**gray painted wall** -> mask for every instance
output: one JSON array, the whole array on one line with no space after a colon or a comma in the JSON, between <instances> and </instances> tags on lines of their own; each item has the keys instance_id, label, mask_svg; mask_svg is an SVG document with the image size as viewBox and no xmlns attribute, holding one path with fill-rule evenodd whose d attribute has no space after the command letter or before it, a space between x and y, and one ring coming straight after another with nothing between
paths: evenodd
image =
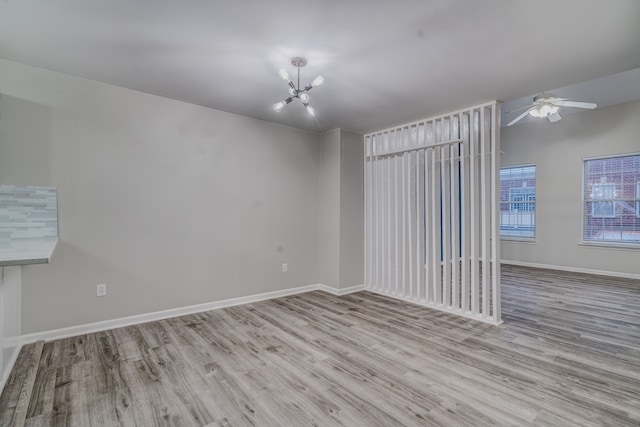
<instances>
[{"instance_id":1,"label":"gray painted wall","mask_svg":"<svg viewBox=\"0 0 640 427\"><path fill-rule=\"evenodd\" d=\"M340 200L340 282L340 288L364 284L364 166L363 150L364 142L363 135L347 131L341 129Z\"/></svg>"},{"instance_id":2,"label":"gray painted wall","mask_svg":"<svg viewBox=\"0 0 640 427\"><path fill-rule=\"evenodd\" d=\"M501 245L501 259L532 263L633 274L640 274L640 249L629 249L581 245L581 219L582 159L591 157L640 152L640 101L568 115L555 124L543 121L502 128L501 143L503 153L501 160L501 167L529 164L535 164L537 168L537 204L536 208L537 236L535 244L502 240Z\"/></svg>"},{"instance_id":3,"label":"gray painted wall","mask_svg":"<svg viewBox=\"0 0 640 427\"><path fill-rule=\"evenodd\" d=\"M336 129L321 135L320 140L319 213L319 277L320 283L334 287L339 287L340 281L340 194L341 172L340 165L341 147L340 130Z\"/></svg>"},{"instance_id":4,"label":"gray painted wall","mask_svg":"<svg viewBox=\"0 0 640 427\"><path fill-rule=\"evenodd\" d=\"M201 303L318 283L319 167L320 163L319 136L278 125L27 66L0 60L0 167L0 183L58 187L59 198L60 243L50 264L22 268L22 334ZM108 296L96 298L97 283L108 284ZM288 274L280 271L283 262L288 263Z\"/></svg>"},{"instance_id":5,"label":"gray painted wall","mask_svg":"<svg viewBox=\"0 0 640 427\"><path fill-rule=\"evenodd\" d=\"M319 263L320 282L337 288L344 288L364 284L363 211L364 185L363 178L363 135L339 129L321 135L321 147L320 184Z\"/></svg>"}]
</instances>

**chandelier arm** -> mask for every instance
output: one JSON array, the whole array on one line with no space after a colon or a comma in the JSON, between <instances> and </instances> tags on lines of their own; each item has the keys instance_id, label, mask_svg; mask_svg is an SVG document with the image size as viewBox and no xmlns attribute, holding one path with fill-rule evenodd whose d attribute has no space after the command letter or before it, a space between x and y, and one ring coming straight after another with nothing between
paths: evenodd
<instances>
[{"instance_id":1,"label":"chandelier arm","mask_svg":"<svg viewBox=\"0 0 640 427\"><path fill-rule=\"evenodd\" d=\"M281 101L285 103L285 106L292 102L293 101L293 97L289 97Z\"/></svg>"}]
</instances>

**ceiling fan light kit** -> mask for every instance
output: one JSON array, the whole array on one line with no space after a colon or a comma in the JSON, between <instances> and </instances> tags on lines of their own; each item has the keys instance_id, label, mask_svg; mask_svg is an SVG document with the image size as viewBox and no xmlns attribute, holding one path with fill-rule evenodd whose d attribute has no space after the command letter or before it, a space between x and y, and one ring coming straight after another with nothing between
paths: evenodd
<instances>
[{"instance_id":1,"label":"ceiling fan light kit","mask_svg":"<svg viewBox=\"0 0 640 427\"><path fill-rule=\"evenodd\" d=\"M548 104L545 103L537 107L532 108L528 112L532 117L541 118L548 117L549 115L557 113L559 107L554 105Z\"/></svg>"},{"instance_id":2,"label":"ceiling fan light kit","mask_svg":"<svg viewBox=\"0 0 640 427\"><path fill-rule=\"evenodd\" d=\"M558 122L562 118L558 112L560 107L571 107L589 109L593 109L598 106L594 103L570 101L565 98L559 98L549 93L544 93L533 98L533 102L531 105L510 111L509 113L524 109L528 109L506 125L508 126L512 126L524 118L527 114L536 118L546 118L552 123Z\"/></svg>"},{"instance_id":3,"label":"ceiling fan light kit","mask_svg":"<svg viewBox=\"0 0 640 427\"><path fill-rule=\"evenodd\" d=\"M305 66L307 63L307 59L300 57L295 57L291 59L291 64L297 68L297 86L292 82L288 72L285 68L280 69L278 73L281 78L286 81L289 86L289 97L274 104L273 107L274 111L280 112L290 103L295 99L299 99L304 106L307 114L311 118L316 117L317 113L315 109L310 104L309 106L310 98L308 92L313 88L322 85L325 79L321 76L316 77L312 82L303 88L300 88L300 68Z\"/></svg>"}]
</instances>

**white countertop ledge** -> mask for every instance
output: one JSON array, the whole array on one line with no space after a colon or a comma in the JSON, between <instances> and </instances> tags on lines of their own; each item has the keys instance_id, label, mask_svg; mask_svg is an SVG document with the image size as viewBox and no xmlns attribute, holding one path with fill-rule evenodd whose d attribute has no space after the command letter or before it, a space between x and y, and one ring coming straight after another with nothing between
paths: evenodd
<instances>
[{"instance_id":1,"label":"white countertop ledge","mask_svg":"<svg viewBox=\"0 0 640 427\"><path fill-rule=\"evenodd\" d=\"M9 266L35 264L42 264L49 263L55 248L59 240L57 239L31 239L9 240L0 240L0 267Z\"/></svg>"}]
</instances>

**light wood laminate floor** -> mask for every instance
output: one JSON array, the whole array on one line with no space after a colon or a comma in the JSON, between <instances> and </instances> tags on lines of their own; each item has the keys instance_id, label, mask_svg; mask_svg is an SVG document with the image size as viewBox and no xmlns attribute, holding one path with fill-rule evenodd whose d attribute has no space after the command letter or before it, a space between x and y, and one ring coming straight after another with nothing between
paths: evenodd
<instances>
[{"instance_id":1,"label":"light wood laminate floor","mask_svg":"<svg viewBox=\"0 0 640 427\"><path fill-rule=\"evenodd\" d=\"M497 327L366 292L337 297L319 291L45 343L26 419L26 426L204 426L283 426L393 426L434 425L457 426L507 425L640 425L640 281L503 266L503 325ZM18 363L0 401L0 423L9 425L25 363ZM24 347L20 359L28 360L32 346Z\"/></svg>"}]
</instances>

